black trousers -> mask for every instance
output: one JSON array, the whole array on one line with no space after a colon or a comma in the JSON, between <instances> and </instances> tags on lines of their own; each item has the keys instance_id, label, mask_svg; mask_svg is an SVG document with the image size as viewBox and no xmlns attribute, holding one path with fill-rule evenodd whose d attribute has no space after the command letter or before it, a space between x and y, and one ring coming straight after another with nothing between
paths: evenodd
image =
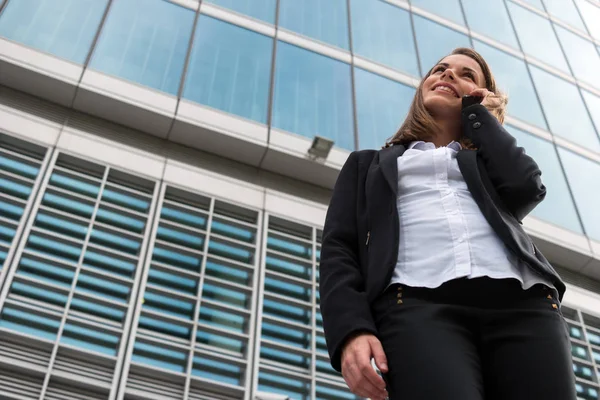
<instances>
[{"instance_id":1,"label":"black trousers","mask_svg":"<svg viewBox=\"0 0 600 400\"><path fill-rule=\"evenodd\" d=\"M544 285L537 285L524 292L519 282L513 279L497 280L485 278L453 280L435 289L416 288L393 284L374 302L373 310L381 341L388 360L389 372L384 376L391 400L576 400L575 383L567 325L562 316L558 300Z\"/></svg>"}]
</instances>

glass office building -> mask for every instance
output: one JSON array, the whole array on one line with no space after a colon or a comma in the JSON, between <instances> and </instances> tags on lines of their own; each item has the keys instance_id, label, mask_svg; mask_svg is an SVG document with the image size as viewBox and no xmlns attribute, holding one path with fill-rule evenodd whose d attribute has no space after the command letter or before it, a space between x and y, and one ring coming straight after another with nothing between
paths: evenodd
<instances>
[{"instance_id":1,"label":"glass office building","mask_svg":"<svg viewBox=\"0 0 600 400\"><path fill-rule=\"evenodd\" d=\"M352 150L380 147L400 126L420 79L437 60L458 46L474 47L490 62L499 84L510 97L505 127L540 165L549 194L523 223L527 231L569 284L562 311L569 324L578 397L587 400L600 398L600 0L0 0L0 398L18 399L353 399L342 379L329 365L319 307L318 274L321 234L328 200L338 172ZM315 135L331 139L335 145L324 161L306 155Z\"/></svg>"}]
</instances>

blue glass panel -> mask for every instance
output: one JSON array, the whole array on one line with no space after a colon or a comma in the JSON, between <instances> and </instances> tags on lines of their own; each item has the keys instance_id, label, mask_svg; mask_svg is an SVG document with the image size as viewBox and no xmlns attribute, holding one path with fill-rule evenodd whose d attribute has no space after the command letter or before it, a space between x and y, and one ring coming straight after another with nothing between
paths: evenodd
<instances>
[{"instance_id":1,"label":"blue glass panel","mask_svg":"<svg viewBox=\"0 0 600 400\"><path fill-rule=\"evenodd\" d=\"M0 317L0 327L39 337L50 340L55 340L58 329L61 321L56 318L51 318L42 316L36 313L25 311L21 309L16 309L10 306L5 306Z\"/></svg>"},{"instance_id":2,"label":"blue glass panel","mask_svg":"<svg viewBox=\"0 0 600 400\"><path fill-rule=\"evenodd\" d=\"M236 244L218 241L213 238L209 243L208 249L211 254L217 255L238 261L250 264L253 262L254 256L254 252L245 248L237 247L236 248Z\"/></svg>"},{"instance_id":3,"label":"blue glass panel","mask_svg":"<svg viewBox=\"0 0 600 400\"><path fill-rule=\"evenodd\" d=\"M580 15L577 9L572 0L544 0L547 12L551 15L585 32L587 32Z\"/></svg>"},{"instance_id":4,"label":"blue glass panel","mask_svg":"<svg viewBox=\"0 0 600 400\"><path fill-rule=\"evenodd\" d=\"M0 16L0 35L10 39L55 55L77 63L82 64L85 60L107 4L107 0L20 0L9 2Z\"/></svg>"},{"instance_id":5,"label":"blue glass panel","mask_svg":"<svg viewBox=\"0 0 600 400\"><path fill-rule=\"evenodd\" d=\"M201 330L201 326L197 332L197 343L201 343L206 345L218 347L227 350L242 353L245 351L245 341L238 339L227 337L221 334L214 334L209 332L205 332Z\"/></svg>"},{"instance_id":6,"label":"blue glass panel","mask_svg":"<svg viewBox=\"0 0 600 400\"><path fill-rule=\"evenodd\" d=\"M462 47L472 47L467 36L452 29L443 26L428 19L414 15L414 23L423 76L441 59L451 53L455 48Z\"/></svg>"},{"instance_id":7,"label":"blue glass panel","mask_svg":"<svg viewBox=\"0 0 600 400\"><path fill-rule=\"evenodd\" d=\"M269 315L278 318L290 320L290 321L307 325L311 325L311 312L307 307L299 305L293 305L265 298L263 302L263 311L265 315Z\"/></svg>"},{"instance_id":8,"label":"blue glass panel","mask_svg":"<svg viewBox=\"0 0 600 400\"><path fill-rule=\"evenodd\" d=\"M7 202L0 199L0 216L5 217L10 219L19 220L23 212L23 208L19 207Z\"/></svg>"},{"instance_id":9,"label":"blue glass panel","mask_svg":"<svg viewBox=\"0 0 600 400\"><path fill-rule=\"evenodd\" d=\"M600 135L600 97L596 96L585 90L581 90L588 110L589 111L593 121L598 134ZM0 205L0 211L1 209L1 203Z\"/></svg>"},{"instance_id":10,"label":"blue glass panel","mask_svg":"<svg viewBox=\"0 0 600 400\"><path fill-rule=\"evenodd\" d=\"M205 281L202 293L203 298L206 298L218 302L227 304L233 306L244 308L249 308L251 296L248 292L241 291L238 289L234 290L212 284Z\"/></svg>"},{"instance_id":11,"label":"blue glass panel","mask_svg":"<svg viewBox=\"0 0 600 400\"><path fill-rule=\"evenodd\" d=\"M310 265L302 264L285 260L272 255L267 255L266 260L266 265L269 270L271 270L298 277L307 280L311 280L312 272L312 266Z\"/></svg>"},{"instance_id":12,"label":"blue glass panel","mask_svg":"<svg viewBox=\"0 0 600 400\"><path fill-rule=\"evenodd\" d=\"M244 241L250 243L254 243L255 239L255 232L252 228L246 227L238 227L226 222L222 222L217 220L213 220L211 227L211 231L218 234L224 235L231 238L238 240Z\"/></svg>"},{"instance_id":13,"label":"blue glass panel","mask_svg":"<svg viewBox=\"0 0 600 400\"><path fill-rule=\"evenodd\" d=\"M165 226L160 225L157 230L157 238L163 240L173 243L189 247L198 250L202 250L204 243L204 237L197 234L192 234L182 231L165 227Z\"/></svg>"},{"instance_id":14,"label":"blue glass panel","mask_svg":"<svg viewBox=\"0 0 600 400\"><path fill-rule=\"evenodd\" d=\"M260 371L259 376L259 381L258 390L266 392L284 395L296 400L308 400L311 398L310 393L310 383L300 380L296 376L288 377L263 371Z\"/></svg>"},{"instance_id":15,"label":"blue glass panel","mask_svg":"<svg viewBox=\"0 0 600 400\"><path fill-rule=\"evenodd\" d=\"M156 268L152 267L149 272L148 283L171 290L176 290L191 295L196 295L197 289L197 279L187 277L168 271L159 270Z\"/></svg>"},{"instance_id":16,"label":"blue glass panel","mask_svg":"<svg viewBox=\"0 0 600 400\"><path fill-rule=\"evenodd\" d=\"M96 221L108 224L124 229L132 231L138 233L142 233L144 229L145 225L145 221L127 216L120 213L109 211L103 208L99 208L96 215Z\"/></svg>"},{"instance_id":17,"label":"blue glass panel","mask_svg":"<svg viewBox=\"0 0 600 400\"><path fill-rule=\"evenodd\" d=\"M538 164L542 173L542 180L547 188L547 194L545 199L532 211L532 215L557 225L578 233L583 233L570 192L556 152L552 143L524 132L511 126L506 125L506 128L517 140L518 145L524 148L527 154L534 158ZM558 214L556 210L562 210Z\"/></svg>"},{"instance_id":18,"label":"blue glass panel","mask_svg":"<svg viewBox=\"0 0 600 400\"><path fill-rule=\"evenodd\" d=\"M66 304L68 296L64 293L55 292L45 288L41 288L34 284L20 282L14 281L11 286L11 293L23 296L29 298L48 303L60 306L64 306Z\"/></svg>"},{"instance_id":19,"label":"blue glass panel","mask_svg":"<svg viewBox=\"0 0 600 400\"><path fill-rule=\"evenodd\" d=\"M141 342L136 342L134 345L134 350L132 358L132 361L150 365L161 368L171 370L177 372L184 372L187 365L187 350L174 350L161 347L157 345L148 344Z\"/></svg>"},{"instance_id":20,"label":"blue glass panel","mask_svg":"<svg viewBox=\"0 0 600 400\"><path fill-rule=\"evenodd\" d=\"M200 268L202 257L200 256L192 256L181 254L171 250L157 246L153 250L153 259L157 261L163 262L167 264L198 272Z\"/></svg>"},{"instance_id":21,"label":"blue glass panel","mask_svg":"<svg viewBox=\"0 0 600 400\"><path fill-rule=\"evenodd\" d=\"M442 1L434 0L411 0L411 4L415 6L426 10L430 12L459 24L465 25L463 14L461 9L460 0L446 0Z\"/></svg>"},{"instance_id":22,"label":"blue glass panel","mask_svg":"<svg viewBox=\"0 0 600 400\"><path fill-rule=\"evenodd\" d=\"M77 298L74 298L71 302L71 309L88 314L91 314L97 317L103 318L111 320L118 322L123 322L125 317L125 313L122 309L118 309L112 306L106 306L94 301L90 301Z\"/></svg>"},{"instance_id":23,"label":"blue glass panel","mask_svg":"<svg viewBox=\"0 0 600 400\"><path fill-rule=\"evenodd\" d=\"M483 34L489 37L518 49L519 47L509 16L504 4L504 0L488 0L484 1L478 0L462 0L466 16L470 29L477 33Z\"/></svg>"},{"instance_id":24,"label":"blue glass panel","mask_svg":"<svg viewBox=\"0 0 600 400\"><path fill-rule=\"evenodd\" d=\"M144 303L143 308L185 319L191 320L193 317L193 313L195 306L195 302L191 300L182 300L174 297L170 297L166 294L162 294L148 291L144 295Z\"/></svg>"},{"instance_id":25,"label":"blue glass panel","mask_svg":"<svg viewBox=\"0 0 600 400\"><path fill-rule=\"evenodd\" d=\"M570 336L577 339L584 340L583 335L583 333L581 329L576 327L570 326L569 327L569 332ZM599 345L600 343L600 336L599 338Z\"/></svg>"},{"instance_id":26,"label":"blue glass panel","mask_svg":"<svg viewBox=\"0 0 600 400\"><path fill-rule=\"evenodd\" d=\"M234 385L241 385L243 378L243 370L241 366L226 363L222 360L217 361L203 356L195 356L193 360L192 375L198 376L207 379Z\"/></svg>"},{"instance_id":27,"label":"blue glass panel","mask_svg":"<svg viewBox=\"0 0 600 400\"><path fill-rule=\"evenodd\" d=\"M71 200L65 197L49 193L45 193L42 202L42 204L70 213L81 216L89 218L92 214L94 210L93 206L87 203L81 201L77 201Z\"/></svg>"},{"instance_id":28,"label":"blue glass panel","mask_svg":"<svg viewBox=\"0 0 600 400\"><path fill-rule=\"evenodd\" d=\"M102 200L119 205L124 207L129 208L142 212L147 212L150 206L150 200L143 200L132 195L125 194L112 190L106 187L102 195Z\"/></svg>"},{"instance_id":29,"label":"blue glass panel","mask_svg":"<svg viewBox=\"0 0 600 400\"><path fill-rule=\"evenodd\" d=\"M536 94L524 61L521 60L495 48L476 40L474 42L476 50L484 57L489 64L495 76L497 84L501 90L509 95L509 100L507 108L508 114L542 128L547 129L538 99Z\"/></svg>"},{"instance_id":30,"label":"blue glass panel","mask_svg":"<svg viewBox=\"0 0 600 400\"><path fill-rule=\"evenodd\" d=\"M140 317L139 324L140 328L142 328L150 330L164 334L173 336L189 340L191 336L192 330L191 326L186 326L177 324L156 318L151 317L142 315Z\"/></svg>"},{"instance_id":31,"label":"blue glass panel","mask_svg":"<svg viewBox=\"0 0 600 400\"><path fill-rule=\"evenodd\" d=\"M351 392L337 388L323 386L319 384L316 388L316 400L329 400L333 399L340 400L344 400L348 399L349 400L357 399L359 398L351 393Z\"/></svg>"},{"instance_id":32,"label":"blue glass panel","mask_svg":"<svg viewBox=\"0 0 600 400\"><path fill-rule=\"evenodd\" d=\"M249 30L206 16L200 16L196 31L183 94L184 98L224 111L263 123L266 123L272 57L273 39Z\"/></svg>"},{"instance_id":33,"label":"blue glass panel","mask_svg":"<svg viewBox=\"0 0 600 400\"><path fill-rule=\"evenodd\" d=\"M86 328L67 322L64 329L60 342L82 348L107 354L112 356L116 355L120 337L118 335L100 332L89 328Z\"/></svg>"},{"instance_id":34,"label":"blue glass panel","mask_svg":"<svg viewBox=\"0 0 600 400\"><path fill-rule=\"evenodd\" d=\"M306 259L311 260L312 254L312 245L307 243L303 243L295 242L290 241L271 236L269 236L267 240L267 248L279 251Z\"/></svg>"},{"instance_id":35,"label":"blue glass panel","mask_svg":"<svg viewBox=\"0 0 600 400\"><path fill-rule=\"evenodd\" d=\"M353 49L355 54L408 73L415 76L419 76L419 72L409 15L407 11L380 0L351 0L352 30Z\"/></svg>"},{"instance_id":36,"label":"blue glass panel","mask_svg":"<svg viewBox=\"0 0 600 400\"><path fill-rule=\"evenodd\" d=\"M585 107L577 87L566 81L540 69L531 65L531 72L549 123L551 131L555 134L593 151L600 152L600 143ZM560 96L556 95L560 92Z\"/></svg>"},{"instance_id":37,"label":"blue glass panel","mask_svg":"<svg viewBox=\"0 0 600 400\"><path fill-rule=\"evenodd\" d=\"M35 221L35 225L49 230L54 232L58 232L79 239L84 239L88 231L88 227L80 223L76 223L70 222L62 218L60 218L40 212L36 217Z\"/></svg>"},{"instance_id":38,"label":"blue glass panel","mask_svg":"<svg viewBox=\"0 0 600 400\"><path fill-rule=\"evenodd\" d=\"M0 153L0 169L20 175L25 176L32 179L36 178L40 168L32 166L21 161L15 160L4 155Z\"/></svg>"},{"instance_id":39,"label":"blue glass panel","mask_svg":"<svg viewBox=\"0 0 600 400\"><path fill-rule=\"evenodd\" d=\"M0 192L24 199L27 199L31 193L31 187L25 184L19 183L18 181L5 179L0 177Z\"/></svg>"},{"instance_id":40,"label":"blue glass panel","mask_svg":"<svg viewBox=\"0 0 600 400\"><path fill-rule=\"evenodd\" d=\"M0 226L0 240L9 241L11 241L14 236L16 232L15 230L4 226Z\"/></svg>"},{"instance_id":41,"label":"blue glass panel","mask_svg":"<svg viewBox=\"0 0 600 400\"><path fill-rule=\"evenodd\" d=\"M291 298L308 302L312 302L312 290L308 288L301 285L289 283L266 275L265 280L265 290L274 293L289 297Z\"/></svg>"},{"instance_id":42,"label":"blue glass panel","mask_svg":"<svg viewBox=\"0 0 600 400\"><path fill-rule=\"evenodd\" d=\"M559 147L559 152L577 207L579 211L586 234L593 239L600 241L600 213L598 213L598 199L600 196L600 187L598 184L598 177L600 177L600 164L565 149Z\"/></svg>"},{"instance_id":43,"label":"blue glass panel","mask_svg":"<svg viewBox=\"0 0 600 400\"><path fill-rule=\"evenodd\" d=\"M205 229L207 220L205 216L201 216L195 215L190 212L183 212L176 209L169 208L168 206L163 206L161 213L161 218L186 225L189 225L201 229Z\"/></svg>"},{"instance_id":44,"label":"blue glass panel","mask_svg":"<svg viewBox=\"0 0 600 400\"><path fill-rule=\"evenodd\" d=\"M328 353L328 351L325 338L321 334L317 334L316 339L316 346L317 350L323 353Z\"/></svg>"},{"instance_id":45,"label":"blue glass panel","mask_svg":"<svg viewBox=\"0 0 600 400\"><path fill-rule=\"evenodd\" d=\"M84 258L84 265L91 268L111 272L128 277L132 275L136 267L134 263L132 262L125 261L121 259L98 253L88 248Z\"/></svg>"},{"instance_id":46,"label":"blue glass panel","mask_svg":"<svg viewBox=\"0 0 600 400\"><path fill-rule=\"evenodd\" d=\"M99 191L99 184L92 184L65 176L57 172L52 174L50 180L50 184L68 190L81 194L93 197L95 198Z\"/></svg>"},{"instance_id":47,"label":"blue glass panel","mask_svg":"<svg viewBox=\"0 0 600 400\"><path fill-rule=\"evenodd\" d=\"M507 2L508 7L510 12L524 52L567 73L570 73L569 68L560 47L549 20L537 14L511 2ZM540 37L543 37L543 46L540 45Z\"/></svg>"},{"instance_id":48,"label":"blue glass panel","mask_svg":"<svg viewBox=\"0 0 600 400\"><path fill-rule=\"evenodd\" d=\"M146 0L143 7L135 0L117 0L113 2L99 39L90 65L94 69L175 95L178 91L186 55L190 40L194 16L194 11L164 0Z\"/></svg>"},{"instance_id":49,"label":"blue glass panel","mask_svg":"<svg viewBox=\"0 0 600 400\"><path fill-rule=\"evenodd\" d=\"M310 355L302 355L287 351L288 350L278 350L270 347L266 344L263 343L261 346L260 353L261 358L281 363L287 366L291 366L299 368L309 369L311 364L312 360Z\"/></svg>"},{"instance_id":50,"label":"blue glass panel","mask_svg":"<svg viewBox=\"0 0 600 400\"><path fill-rule=\"evenodd\" d=\"M28 247L32 248L44 253L70 261L77 262L81 252L81 248L69 245L32 234L31 233L28 243Z\"/></svg>"},{"instance_id":51,"label":"blue glass panel","mask_svg":"<svg viewBox=\"0 0 600 400\"><path fill-rule=\"evenodd\" d=\"M214 277L227 280L232 282L241 284L246 285L250 284L251 273L245 269L232 267L230 266L224 265L215 261L208 260L206 264L206 274Z\"/></svg>"},{"instance_id":52,"label":"blue glass panel","mask_svg":"<svg viewBox=\"0 0 600 400\"><path fill-rule=\"evenodd\" d=\"M364 70L355 67L355 82L357 117L359 140L359 149L380 149L389 138L395 134L405 118L415 93L415 89Z\"/></svg>"},{"instance_id":53,"label":"blue glass panel","mask_svg":"<svg viewBox=\"0 0 600 400\"><path fill-rule=\"evenodd\" d=\"M599 346L600 346L600 334L598 333L592 332L591 330L587 330L586 334L588 341L594 345Z\"/></svg>"},{"instance_id":54,"label":"blue glass panel","mask_svg":"<svg viewBox=\"0 0 600 400\"><path fill-rule=\"evenodd\" d=\"M113 248L133 254L137 254L140 248L141 244L137 241L131 240L119 235L107 232L94 228L90 236L90 241Z\"/></svg>"},{"instance_id":55,"label":"blue glass panel","mask_svg":"<svg viewBox=\"0 0 600 400\"><path fill-rule=\"evenodd\" d=\"M129 297L130 289L128 285L104 279L91 275L87 272L82 271L78 276L77 285L77 291L91 294L123 303L127 303Z\"/></svg>"},{"instance_id":56,"label":"blue glass panel","mask_svg":"<svg viewBox=\"0 0 600 400\"><path fill-rule=\"evenodd\" d=\"M273 24L275 23L275 18L276 0L205 0L208 2L231 9L239 13L245 14L251 17Z\"/></svg>"},{"instance_id":57,"label":"blue glass panel","mask_svg":"<svg viewBox=\"0 0 600 400\"><path fill-rule=\"evenodd\" d=\"M246 325L247 321L245 317L234 313L217 309L210 305L203 303L200 308L199 319L203 323L223 329L229 330L240 333L246 333L247 326Z\"/></svg>"},{"instance_id":58,"label":"blue glass panel","mask_svg":"<svg viewBox=\"0 0 600 400\"><path fill-rule=\"evenodd\" d=\"M585 81L600 88L600 76L597 71L600 71L600 57L593 43L557 25L556 24L555 28L572 70L574 75L580 80Z\"/></svg>"},{"instance_id":59,"label":"blue glass panel","mask_svg":"<svg viewBox=\"0 0 600 400\"><path fill-rule=\"evenodd\" d=\"M600 24L597 22L600 21L600 7L593 5L589 1L585 0L575 0L575 3L578 7L581 15L592 37L600 41Z\"/></svg>"},{"instance_id":60,"label":"blue glass panel","mask_svg":"<svg viewBox=\"0 0 600 400\"><path fill-rule=\"evenodd\" d=\"M305 0L301 1L293 0L280 0L279 9L279 26L299 33L344 49L349 49L348 17L346 0Z\"/></svg>"},{"instance_id":61,"label":"blue glass panel","mask_svg":"<svg viewBox=\"0 0 600 400\"><path fill-rule=\"evenodd\" d=\"M21 259L19 264L18 275L32 277L32 278L47 282L55 285L64 287L66 289L70 289L74 275L74 269L66 267L59 264L55 265L48 262L44 262L36 260L23 256Z\"/></svg>"},{"instance_id":62,"label":"blue glass panel","mask_svg":"<svg viewBox=\"0 0 600 400\"><path fill-rule=\"evenodd\" d=\"M317 135L325 137L334 141L335 145L347 149L354 149L353 129L351 99L350 68L347 64L300 48L283 42L279 42L277 53L272 125L277 128L292 132L311 138Z\"/></svg>"}]
</instances>

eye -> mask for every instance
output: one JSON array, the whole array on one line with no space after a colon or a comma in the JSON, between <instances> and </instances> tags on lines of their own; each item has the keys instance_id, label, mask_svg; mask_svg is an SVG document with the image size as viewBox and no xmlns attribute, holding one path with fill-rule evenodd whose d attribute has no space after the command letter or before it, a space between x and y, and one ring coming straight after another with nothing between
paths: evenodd
<instances>
[{"instance_id":1,"label":"eye","mask_svg":"<svg viewBox=\"0 0 600 400\"><path fill-rule=\"evenodd\" d=\"M446 68L442 65L439 65L434 68L433 73L441 72L445 71Z\"/></svg>"},{"instance_id":2,"label":"eye","mask_svg":"<svg viewBox=\"0 0 600 400\"><path fill-rule=\"evenodd\" d=\"M474 81L475 81L475 77L473 73L469 72L467 72L463 75L465 76Z\"/></svg>"}]
</instances>

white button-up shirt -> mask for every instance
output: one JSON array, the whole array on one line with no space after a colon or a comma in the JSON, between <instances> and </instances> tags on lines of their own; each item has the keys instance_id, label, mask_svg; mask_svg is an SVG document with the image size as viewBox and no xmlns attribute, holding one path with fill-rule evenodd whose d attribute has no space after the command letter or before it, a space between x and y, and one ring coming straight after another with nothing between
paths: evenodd
<instances>
[{"instance_id":1,"label":"white button-up shirt","mask_svg":"<svg viewBox=\"0 0 600 400\"><path fill-rule=\"evenodd\" d=\"M391 282L416 287L435 288L450 280L464 277L473 278L486 276L494 279L513 278L520 281L525 290L539 282L553 288L551 283L532 271L510 252L488 223L470 193L460 171L456 157L461 145L453 141L446 147L436 148L432 142L412 142L404 154L397 159L398 181L397 209L399 214L400 236L398 258Z\"/></svg>"}]
</instances>

